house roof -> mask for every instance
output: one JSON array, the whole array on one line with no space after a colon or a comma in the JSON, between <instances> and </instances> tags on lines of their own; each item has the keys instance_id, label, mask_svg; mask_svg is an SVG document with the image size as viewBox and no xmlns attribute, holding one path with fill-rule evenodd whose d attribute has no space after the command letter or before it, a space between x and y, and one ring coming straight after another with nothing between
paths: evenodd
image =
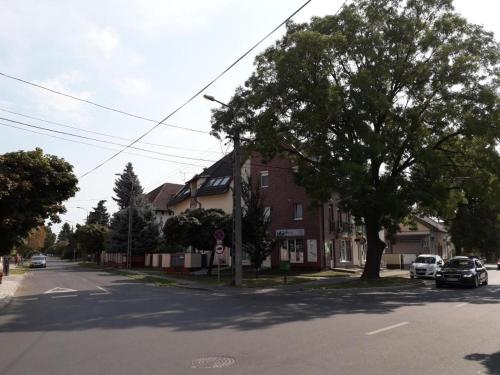
<instances>
[{"instance_id":1,"label":"house roof","mask_svg":"<svg viewBox=\"0 0 500 375\"><path fill-rule=\"evenodd\" d=\"M417 220L420 220L421 223L425 225L430 226L440 232L447 233L447 230L444 225L440 223L429 217L418 217Z\"/></svg>"},{"instance_id":2,"label":"house roof","mask_svg":"<svg viewBox=\"0 0 500 375\"><path fill-rule=\"evenodd\" d=\"M170 199L183 187L183 185L177 184L168 183L164 183L145 195L148 200L153 206L155 210L160 211L167 211L167 204Z\"/></svg>"},{"instance_id":3,"label":"house roof","mask_svg":"<svg viewBox=\"0 0 500 375\"><path fill-rule=\"evenodd\" d=\"M231 152L222 158L209 167L205 169L200 173L194 176L168 201L167 206L171 206L192 197L216 195L223 194L228 191L232 180L232 152ZM195 195L193 196L190 187L190 183L200 178L206 178L205 182L197 190Z\"/></svg>"}]
</instances>

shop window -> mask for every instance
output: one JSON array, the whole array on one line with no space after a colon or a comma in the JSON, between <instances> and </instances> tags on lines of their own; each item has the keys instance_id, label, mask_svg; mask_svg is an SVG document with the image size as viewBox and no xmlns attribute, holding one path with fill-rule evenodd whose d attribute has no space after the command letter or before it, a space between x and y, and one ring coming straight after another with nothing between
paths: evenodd
<instances>
[{"instance_id":1,"label":"shop window","mask_svg":"<svg viewBox=\"0 0 500 375\"><path fill-rule=\"evenodd\" d=\"M286 239L281 242L280 251L280 258L282 261L287 260L293 263L304 263L304 239Z\"/></svg>"}]
</instances>

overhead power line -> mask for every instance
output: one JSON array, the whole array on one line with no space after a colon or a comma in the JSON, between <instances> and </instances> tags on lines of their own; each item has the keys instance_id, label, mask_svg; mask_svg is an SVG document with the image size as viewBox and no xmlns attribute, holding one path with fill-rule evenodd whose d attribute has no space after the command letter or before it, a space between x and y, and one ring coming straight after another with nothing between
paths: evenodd
<instances>
[{"instance_id":1,"label":"overhead power line","mask_svg":"<svg viewBox=\"0 0 500 375\"><path fill-rule=\"evenodd\" d=\"M1 108L0 107L0 111L1 111L31 119L66 128L72 129L91 134L94 134L112 138L117 139L128 141L132 141L132 139L118 136L106 133L98 132L78 127L40 118L33 116ZM141 144L154 146L172 149L185 150L183 151L207 152L204 150L187 148L147 142L140 142ZM208 153L214 153L219 154L223 152L211 151Z\"/></svg>"},{"instance_id":2,"label":"overhead power line","mask_svg":"<svg viewBox=\"0 0 500 375\"><path fill-rule=\"evenodd\" d=\"M123 110L104 105L85 99L81 98L55 90L51 88L22 79L2 72L0 72L0 76L2 76L22 83L41 89L51 92L55 94L59 95L95 106L104 109L125 115L131 117L154 123L158 123L158 121L147 117L130 113ZM209 132L201 130L170 124L164 123L165 119L159 123L169 127L170 127L198 133L209 134Z\"/></svg>"},{"instance_id":3,"label":"overhead power line","mask_svg":"<svg viewBox=\"0 0 500 375\"><path fill-rule=\"evenodd\" d=\"M55 133L66 135L79 138L98 142L108 144L115 145L123 147L127 145L118 143L85 136L57 130L52 129L31 124L1 117L0 116L0 120L6 121L14 123L21 125L30 127ZM155 151L150 150L137 147L128 147L134 149L141 151L165 156L197 161L216 162L213 160L196 158L171 154Z\"/></svg>"},{"instance_id":4,"label":"overhead power line","mask_svg":"<svg viewBox=\"0 0 500 375\"><path fill-rule=\"evenodd\" d=\"M8 127L13 128L27 132L43 135L48 137L65 141L90 146L95 148L113 151L117 151L117 149L113 148L76 140L45 133L38 131L24 128L10 124L7 124L0 122L0 126ZM131 155L137 156L153 160L157 160L175 164L183 165L193 167L202 168L205 166L196 164L160 158L148 155L127 151L126 154Z\"/></svg>"},{"instance_id":5,"label":"overhead power line","mask_svg":"<svg viewBox=\"0 0 500 375\"><path fill-rule=\"evenodd\" d=\"M193 100L225 74L244 58L252 51L271 35L284 25L307 5L313 0L307 0L304 4L295 11L270 32L245 52L212 80L201 88L193 95L189 98L186 101L171 112L163 119L128 145L93 168L79 177L82 178L96 170L117 156L122 152L129 148L146 136L176 113L183 108Z\"/></svg>"}]
</instances>

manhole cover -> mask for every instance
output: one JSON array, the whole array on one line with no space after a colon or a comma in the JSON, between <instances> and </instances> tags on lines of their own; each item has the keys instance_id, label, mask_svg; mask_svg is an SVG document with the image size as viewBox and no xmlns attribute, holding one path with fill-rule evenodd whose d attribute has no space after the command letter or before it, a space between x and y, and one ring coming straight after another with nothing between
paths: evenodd
<instances>
[{"instance_id":1,"label":"manhole cover","mask_svg":"<svg viewBox=\"0 0 500 375\"><path fill-rule=\"evenodd\" d=\"M191 368L209 369L212 368L220 368L229 367L235 364L235 359L228 357L207 357L203 358L194 359L191 364Z\"/></svg>"}]
</instances>

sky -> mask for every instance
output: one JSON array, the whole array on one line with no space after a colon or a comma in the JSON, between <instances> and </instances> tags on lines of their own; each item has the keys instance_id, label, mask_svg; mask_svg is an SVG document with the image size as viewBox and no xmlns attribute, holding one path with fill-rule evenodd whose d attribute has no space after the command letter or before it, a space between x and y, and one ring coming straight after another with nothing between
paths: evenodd
<instances>
[{"instance_id":1,"label":"sky","mask_svg":"<svg viewBox=\"0 0 500 375\"><path fill-rule=\"evenodd\" d=\"M0 0L0 72L32 82L87 100L159 121L214 78L243 53L301 6L306 0L189 0L126 0L79 1L75 0ZM112 199L115 180L127 162L131 161L145 191L150 191L165 182L181 184L230 150L230 145L209 135L212 104L199 96L169 119L166 123L202 131L194 132L161 125L135 146L144 150L131 150L120 155L80 180L78 193L66 203L67 213L60 218L73 226L84 221L87 214L101 199L105 199L110 212L116 211L117 206ZM82 136L123 144L147 131L154 123L126 116L29 86L0 76L0 117ZM81 176L114 154L120 146L50 132L0 120L0 153L41 148L47 153L62 157L74 166L75 175ZM279 30L204 92L227 102L233 93L252 73L254 57L284 34L284 27ZM455 8L471 22L480 24L500 38L500 24L496 19L500 11L500 0L454 0ZM313 0L292 20L305 23L312 17L336 13L343 0ZM1 124L9 124L39 133L8 127ZM110 138L103 133L122 138Z\"/></svg>"}]
</instances>

